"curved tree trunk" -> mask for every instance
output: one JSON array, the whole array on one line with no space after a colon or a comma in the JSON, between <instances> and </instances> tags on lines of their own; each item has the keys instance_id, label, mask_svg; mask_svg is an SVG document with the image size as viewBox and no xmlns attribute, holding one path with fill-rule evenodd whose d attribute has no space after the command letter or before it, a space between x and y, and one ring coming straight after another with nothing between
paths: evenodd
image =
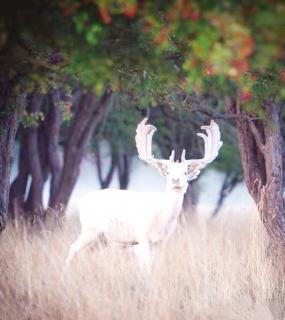
<instances>
[{"instance_id":1,"label":"curved tree trunk","mask_svg":"<svg viewBox=\"0 0 285 320\"><path fill-rule=\"evenodd\" d=\"M107 113L109 100L113 94L109 88L98 102L92 91L82 95L75 115L70 128L69 128L67 140L64 147L64 153L63 168L60 177L60 183L53 197L50 201L50 206L55 210L61 210L65 208L71 195L73 189L77 178L79 174L80 165L91 138L97 126Z\"/></svg>"},{"instance_id":2,"label":"curved tree trunk","mask_svg":"<svg viewBox=\"0 0 285 320\"><path fill-rule=\"evenodd\" d=\"M226 174L224 178L222 186L219 193L219 197L215 208L212 214L212 216L213 218L217 216L221 209L225 200L233 190L238 183L241 182L241 179L238 174L231 174L230 172L226 172Z\"/></svg>"},{"instance_id":3,"label":"curved tree trunk","mask_svg":"<svg viewBox=\"0 0 285 320\"><path fill-rule=\"evenodd\" d=\"M103 189L108 188L112 180L115 169L117 165L118 160L117 155L113 152L111 152L111 163L109 167L108 171L105 177L103 177L103 170L102 165L101 152L99 146L98 148L95 156L98 178L100 183L101 189Z\"/></svg>"},{"instance_id":4,"label":"curved tree trunk","mask_svg":"<svg viewBox=\"0 0 285 320\"><path fill-rule=\"evenodd\" d=\"M62 111L60 110L59 103L61 99L62 93L58 90L54 90L49 93L48 97L49 99L49 110L46 121L45 126L45 130L47 137L47 155L51 176L50 195L49 204L54 198L60 182L60 176L62 168L62 163L60 153L59 139L60 137L60 130L63 119Z\"/></svg>"},{"instance_id":5,"label":"curved tree trunk","mask_svg":"<svg viewBox=\"0 0 285 320\"><path fill-rule=\"evenodd\" d=\"M25 136L26 132L22 125L19 131L20 141L19 161L18 170L18 175L15 179L11 185L10 189L9 202L9 215L13 220L20 216L24 215L24 209L23 211L27 186L29 174L29 169L28 164L29 160L26 152L27 148L26 143L27 140Z\"/></svg>"},{"instance_id":6,"label":"curved tree trunk","mask_svg":"<svg viewBox=\"0 0 285 320\"><path fill-rule=\"evenodd\" d=\"M12 96L12 84L0 78L0 155L1 153L0 162L0 232L5 228L7 215L9 198L10 178L11 170L13 159L14 145L16 132L18 128L21 113L24 107L26 95L22 94L18 97Z\"/></svg>"},{"instance_id":7,"label":"curved tree trunk","mask_svg":"<svg viewBox=\"0 0 285 320\"><path fill-rule=\"evenodd\" d=\"M283 196L284 180L283 161L284 151L284 142L281 132L280 109L273 101L264 103L264 109L266 116L266 120L254 120L250 119L248 114L243 110L239 106L233 99L227 98L226 103L227 111L238 116L236 123L240 153L242 164L245 182L249 191L256 203L259 209L260 217L274 245L285 247L285 209Z\"/></svg>"},{"instance_id":8,"label":"curved tree trunk","mask_svg":"<svg viewBox=\"0 0 285 320\"><path fill-rule=\"evenodd\" d=\"M64 162L61 161L59 141L61 124L63 119L62 115L62 111L59 104L63 98L63 93L58 90L52 90L46 98L36 92L30 96L29 103L27 109L29 113L44 111L46 116L45 121L23 129L21 135L20 169L18 176L12 184L11 203L13 210L13 202L23 209L22 210L26 217L33 217L32 222L40 222L45 215L43 205L43 191L44 185L50 173L51 176L50 194L49 203L50 209L56 209L56 214L58 208L66 206L78 176L80 163L86 150L91 137L97 125L102 119L107 111L107 105L111 96L111 91L107 90L100 100L96 101L94 94L90 92L81 96L79 104L75 110L75 114L71 126L68 131L66 143L64 149ZM24 197L27 186L29 174L32 180L27 199L24 204ZM54 215L54 210L49 211Z\"/></svg>"},{"instance_id":9,"label":"curved tree trunk","mask_svg":"<svg viewBox=\"0 0 285 320\"><path fill-rule=\"evenodd\" d=\"M30 114L42 111L45 115L45 121L40 121L35 125L25 128L21 126L20 137L19 170L18 176L11 185L10 200L10 211L12 219L18 214L28 218L32 218L32 222L40 222L44 217L44 211L42 199L44 185L51 171L51 190L54 185L53 182L56 176L52 160L54 157L52 153L54 150L50 148L52 142L58 140L61 121L60 117L61 111L54 101L49 101L48 96L43 96L35 92L34 94L30 95L27 110ZM32 180L26 201L24 201L25 196L28 186L28 177L30 176ZM54 117L53 112L59 114ZM53 130L56 125L58 130ZM56 96L57 91L54 93ZM54 94L51 92L50 95Z\"/></svg>"},{"instance_id":10,"label":"curved tree trunk","mask_svg":"<svg viewBox=\"0 0 285 320\"><path fill-rule=\"evenodd\" d=\"M39 144L39 123L35 126L31 126L26 128L26 133L25 137L27 138L26 144L27 148L28 165L32 180L29 192L28 198L25 204L25 210L28 216L33 217L33 221L37 221L42 218L43 212L43 199L42 199L44 183L44 179L41 160ZM32 114L37 113L42 111L43 100L43 96L36 92L31 95L27 108L28 112Z\"/></svg>"}]
</instances>

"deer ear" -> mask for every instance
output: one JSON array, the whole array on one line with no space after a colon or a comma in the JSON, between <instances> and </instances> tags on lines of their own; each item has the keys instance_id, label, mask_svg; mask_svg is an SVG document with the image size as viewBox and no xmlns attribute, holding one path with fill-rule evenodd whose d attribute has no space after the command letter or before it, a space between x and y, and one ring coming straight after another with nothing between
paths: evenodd
<instances>
[{"instance_id":1,"label":"deer ear","mask_svg":"<svg viewBox=\"0 0 285 320\"><path fill-rule=\"evenodd\" d=\"M168 169L168 165L166 161L156 161L155 166L157 168L159 172L162 176L166 176L167 174Z\"/></svg>"},{"instance_id":2,"label":"deer ear","mask_svg":"<svg viewBox=\"0 0 285 320\"><path fill-rule=\"evenodd\" d=\"M188 165L187 167L188 177L188 181L191 181L196 179L200 173L202 168L203 168L199 162L195 163L195 162L193 163Z\"/></svg>"}]
</instances>

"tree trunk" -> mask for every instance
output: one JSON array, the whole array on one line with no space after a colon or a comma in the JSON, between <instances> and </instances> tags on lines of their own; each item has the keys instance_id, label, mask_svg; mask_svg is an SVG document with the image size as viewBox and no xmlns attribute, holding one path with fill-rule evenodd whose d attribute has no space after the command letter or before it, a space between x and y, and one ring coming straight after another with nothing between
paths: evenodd
<instances>
[{"instance_id":1,"label":"tree trunk","mask_svg":"<svg viewBox=\"0 0 285 320\"><path fill-rule=\"evenodd\" d=\"M240 108L234 99L226 98L226 105L227 111L238 116L236 123L239 147L243 170L245 182L250 193L258 206L261 219L274 245L285 247L285 211L283 195L283 191L284 175L282 159L284 152L284 143L281 132L280 121L280 114L278 106L273 102L264 102L264 110L266 114L266 119L262 120L253 120L249 118L249 114Z\"/></svg>"},{"instance_id":2,"label":"tree trunk","mask_svg":"<svg viewBox=\"0 0 285 320\"><path fill-rule=\"evenodd\" d=\"M28 127L26 129L26 135L27 141L26 140L27 150L28 165L32 180L29 192L28 198L25 204L25 210L28 217L32 217L35 223L40 220L43 214L43 198L42 200L44 184L44 179L41 160L39 144L39 122L37 125ZM31 114L38 113L42 111L43 100L43 96L35 91L30 97L29 102L27 107L27 111Z\"/></svg>"},{"instance_id":3,"label":"tree trunk","mask_svg":"<svg viewBox=\"0 0 285 320\"><path fill-rule=\"evenodd\" d=\"M226 198L232 191L235 187L241 180L238 174L231 174L230 172L226 172L226 174L224 178L222 186L219 193L219 197L215 208L212 214L212 216L213 218L217 216L221 209L224 202Z\"/></svg>"},{"instance_id":4,"label":"tree trunk","mask_svg":"<svg viewBox=\"0 0 285 320\"><path fill-rule=\"evenodd\" d=\"M185 217L186 218L188 218L194 215L196 211L196 207L198 200L198 190L197 181L192 181L190 182L189 182L187 190L184 196L183 205L183 209Z\"/></svg>"},{"instance_id":5,"label":"tree trunk","mask_svg":"<svg viewBox=\"0 0 285 320\"><path fill-rule=\"evenodd\" d=\"M103 176L103 172L101 154L99 146L95 156L96 161L96 165L98 177L100 183L101 189L103 189L108 188L112 180L115 169L117 165L118 160L117 155L113 152L111 152L111 163L105 178Z\"/></svg>"},{"instance_id":6,"label":"tree trunk","mask_svg":"<svg viewBox=\"0 0 285 320\"><path fill-rule=\"evenodd\" d=\"M20 141L19 161L18 170L18 175L15 179L11 185L10 189L9 204L9 215L13 220L17 218L18 214L22 216L24 213L24 209L25 195L27 187L29 172L27 153L26 152L27 148L26 143L27 139L25 136L26 132L22 125L19 131Z\"/></svg>"},{"instance_id":7,"label":"tree trunk","mask_svg":"<svg viewBox=\"0 0 285 320\"><path fill-rule=\"evenodd\" d=\"M35 125L26 128L22 127L20 133L19 174L12 184L10 191L10 202L9 209L12 219L17 214L24 216L27 218L31 218L34 223L44 216L43 204L42 202L44 185L51 171L52 175L51 182L52 187L55 176L51 153L54 151L50 149L51 141L58 139L60 123L57 116L53 118L53 112L61 114L61 109L56 105L54 100L49 105L48 96L42 96L36 92L29 96L29 102L26 110L32 115L33 113L42 112L45 114L45 121L40 121ZM24 203L25 194L28 186L28 177L31 176L32 180L27 199ZM54 123L59 124L58 130L53 130L55 125Z\"/></svg>"},{"instance_id":8,"label":"tree trunk","mask_svg":"<svg viewBox=\"0 0 285 320\"><path fill-rule=\"evenodd\" d=\"M59 141L60 135L60 130L63 119L62 111L60 110L59 103L61 99L61 92L58 90L54 90L49 93L49 110L46 121L45 126L45 130L47 133L47 154L51 176L50 195L49 204L53 201L60 182L60 176L62 168L62 163L60 153Z\"/></svg>"},{"instance_id":9,"label":"tree trunk","mask_svg":"<svg viewBox=\"0 0 285 320\"><path fill-rule=\"evenodd\" d=\"M0 155L1 153L0 162L0 232L5 228L6 222L9 198L10 179L11 169L13 161L13 156L15 137L19 122L21 113L23 109L25 101L25 94L21 94L18 98L12 95L12 85L7 81L1 79L0 82Z\"/></svg>"},{"instance_id":10,"label":"tree trunk","mask_svg":"<svg viewBox=\"0 0 285 320\"><path fill-rule=\"evenodd\" d=\"M100 100L96 101L94 94L90 92L82 95L75 115L70 128L69 128L67 140L64 147L64 155L63 168L60 177L60 182L54 196L51 200L50 205L54 210L60 210L66 206L70 197L79 173L80 165L90 140L97 126L106 114L108 109L108 103L112 94L111 90L106 90L106 91Z\"/></svg>"},{"instance_id":11,"label":"tree trunk","mask_svg":"<svg viewBox=\"0 0 285 320\"><path fill-rule=\"evenodd\" d=\"M48 144L49 132L46 128L45 125L45 121L43 121L43 122L39 124L38 131L38 138L39 156L41 164L44 184L47 180L49 176L50 171L48 159L48 150L47 146Z\"/></svg>"},{"instance_id":12,"label":"tree trunk","mask_svg":"<svg viewBox=\"0 0 285 320\"><path fill-rule=\"evenodd\" d=\"M118 169L119 185L121 190L126 190L128 186L130 177L130 160L127 154L119 154L118 157L118 164L117 162Z\"/></svg>"}]
</instances>

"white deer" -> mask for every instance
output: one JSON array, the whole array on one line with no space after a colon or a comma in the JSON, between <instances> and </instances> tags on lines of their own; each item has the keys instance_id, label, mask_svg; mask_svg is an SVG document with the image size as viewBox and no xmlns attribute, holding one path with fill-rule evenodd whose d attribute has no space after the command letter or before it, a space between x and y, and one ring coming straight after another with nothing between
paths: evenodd
<instances>
[{"instance_id":1,"label":"white deer","mask_svg":"<svg viewBox=\"0 0 285 320\"><path fill-rule=\"evenodd\" d=\"M166 179L166 186L165 191L159 192L150 191L142 192L108 189L92 192L83 197L79 204L79 214L81 225L81 233L77 240L71 245L66 262L68 266L77 252L93 243L103 235L107 242L134 246L135 252L142 263L149 265L151 261L151 245L164 241L174 232L182 206L183 198L188 186L188 182L198 177L200 170L204 168L218 156L218 152L222 144L218 125L212 120L209 126L200 127L207 132L197 134L203 138L205 147L204 157L200 159L185 160L185 150L182 151L181 162L174 162L174 149L168 160L154 158L152 154L152 137L157 128L146 123L148 119L146 118L137 126L135 139L139 158L156 168Z\"/></svg>"}]
</instances>

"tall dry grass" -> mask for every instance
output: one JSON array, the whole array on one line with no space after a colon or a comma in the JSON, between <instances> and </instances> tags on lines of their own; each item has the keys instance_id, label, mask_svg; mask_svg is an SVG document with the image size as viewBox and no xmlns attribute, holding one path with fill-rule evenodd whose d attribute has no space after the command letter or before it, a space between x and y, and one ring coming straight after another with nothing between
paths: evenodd
<instances>
[{"instance_id":1,"label":"tall dry grass","mask_svg":"<svg viewBox=\"0 0 285 320\"><path fill-rule=\"evenodd\" d=\"M179 227L168 243L163 246L150 274L139 269L130 250L125 250L114 247L87 250L81 253L68 271L63 274L63 263L70 244L76 237L78 232L77 223L70 222L53 232L43 231L31 233L24 230L16 231L10 226L0 237L0 319L30 319L103 319L196 319L282 319L284 315L285 282L266 251L266 240L262 227L256 222L248 221L238 225L218 219L207 224L193 221L190 227Z\"/></svg>"}]
</instances>

